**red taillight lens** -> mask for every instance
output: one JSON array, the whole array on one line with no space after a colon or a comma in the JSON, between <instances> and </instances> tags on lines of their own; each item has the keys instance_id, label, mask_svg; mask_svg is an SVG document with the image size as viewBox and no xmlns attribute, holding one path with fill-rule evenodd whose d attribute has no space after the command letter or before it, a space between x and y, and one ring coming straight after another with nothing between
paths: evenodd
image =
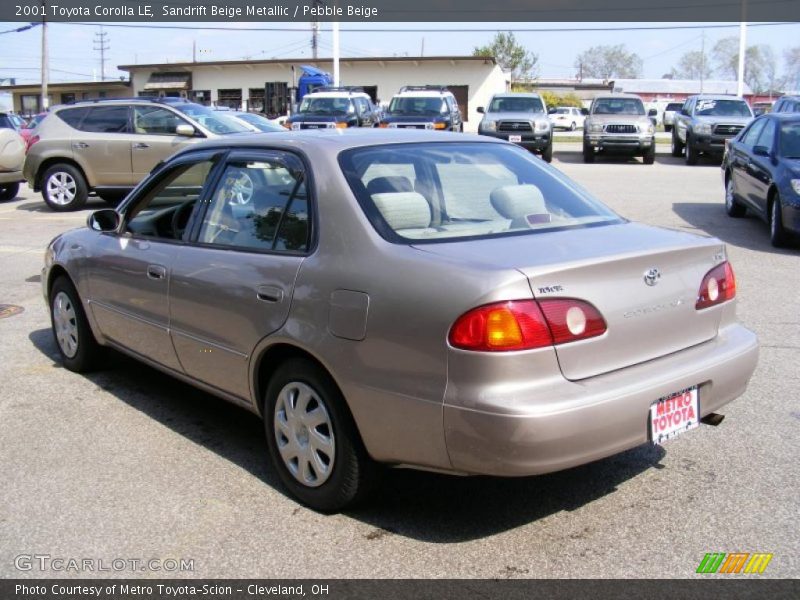
<instances>
[{"instance_id":1,"label":"red taillight lens","mask_svg":"<svg viewBox=\"0 0 800 600\"><path fill-rule=\"evenodd\" d=\"M26 144L25 152L27 153L32 146L40 140L40 137L37 135L33 135L28 137Z\"/></svg>"},{"instance_id":2,"label":"red taillight lens","mask_svg":"<svg viewBox=\"0 0 800 600\"><path fill-rule=\"evenodd\" d=\"M537 302L533 300L517 300L486 305L469 311L457 319L449 333L449 343L457 348L475 351L505 351L535 349L602 335L606 330L606 324L599 312L588 303L573 299L554 299Z\"/></svg>"},{"instance_id":3,"label":"red taillight lens","mask_svg":"<svg viewBox=\"0 0 800 600\"><path fill-rule=\"evenodd\" d=\"M598 336L603 334L607 329L605 320L596 308L587 302L573 299L549 299L538 301L550 328L555 344L565 343Z\"/></svg>"},{"instance_id":4,"label":"red taillight lens","mask_svg":"<svg viewBox=\"0 0 800 600\"><path fill-rule=\"evenodd\" d=\"M696 303L696 310L707 308L725 302L734 298L736 293L736 286L734 273L730 264L727 261L715 267L705 275L701 284Z\"/></svg>"}]
</instances>

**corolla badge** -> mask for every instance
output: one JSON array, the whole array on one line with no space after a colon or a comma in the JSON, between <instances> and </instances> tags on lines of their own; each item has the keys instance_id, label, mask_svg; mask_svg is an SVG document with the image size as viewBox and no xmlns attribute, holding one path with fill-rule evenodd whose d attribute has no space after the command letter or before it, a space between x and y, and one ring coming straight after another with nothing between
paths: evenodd
<instances>
[{"instance_id":1,"label":"corolla badge","mask_svg":"<svg viewBox=\"0 0 800 600\"><path fill-rule=\"evenodd\" d=\"M655 286L662 275L659 269L654 267L647 270L644 274L644 282L649 286Z\"/></svg>"}]
</instances>

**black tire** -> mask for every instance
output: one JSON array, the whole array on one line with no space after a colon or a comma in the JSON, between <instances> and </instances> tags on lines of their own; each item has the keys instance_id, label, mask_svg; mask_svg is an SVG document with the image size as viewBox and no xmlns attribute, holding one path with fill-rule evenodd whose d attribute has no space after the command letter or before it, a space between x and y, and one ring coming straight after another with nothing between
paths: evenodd
<instances>
[{"instance_id":1,"label":"black tire","mask_svg":"<svg viewBox=\"0 0 800 600\"><path fill-rule=\"evenodd\" d=\"M671 139L672 139L671 148L671 155L676 158L682 157L684 146L680 141L677 135L677 131L673 128Z\"/></svg>"},{"instance_id":2,"label":"black tire","mask_svg":"<svg viewBox=\"0 0 800 600\"><path fill-rule=\"evenodd\" d=\"M551 141L542 153L542 158L545 162L550 163L552 162L553 154L553 142Z\"/></svg>"},{"instance_id":3,"label":"black tire","mask_svg":"<svg viewBox=\"0 0 800 600\"><path fill-rule=\"evenodd\" d=\"M584 163L595 163L595 156L594 149L590 146L584 142L583 147L583 159Z\"/></svg>"},{"instance_id":4,"label":"black tire","mask_svg":"<svg viewBox=\"0 0 800 600\"><path fill-rule=\"evenodd\" d=\"M60 212L80 210L85 204L88 197L88 190L85 178L79 169L67 163L58 163L51 166L46 170L41 179L41 191L44 201L52 210ZM60 197L49 188L50 184L56 186L62 182L66 188L65 195ZM67 193L72 194L71 198L67 197Z\"/></svg>"},{"instance_id":5,"label":"black tire","mask_svg":"<svg viewBox=\"0 0 800 600\"><path fill-rule=\"evenodd\" d=\"M665 123L664 127L664 131L668 133L672 131L672 126L670 125L666 125Z\"/></svg>"},{"instance_id":6,"label":"black tire","mask_svg":"<svg viewBox=\"0 0 800 600\"><path fill-rule=\"evenodd\" d=\"M20 184L17 182L13 183L4 184L0 185L0 201L9 201L14 199L17 195L19 191Z\"/></svg>"},{"instance_id":7,"label":"black tire","mask_svg":"<svg viewBox=\"0 0 800 600\"><path fill-rule=\"evenodd\" d=\"M308 359L296 358L287 361L280 365L272 377L265 393L264 420L270 458L281 480L291 493L304 504L315 510L327 513L341 510L362 500L372 488L375 482L377 467L367 454L345 401L338 387L327 372ZM311 389L316 396L313 402L323 405L329 419L334 449L331 470L322 483L315 486L307 485L294 476L281 455L278 445L278 436L283 437L282 444L287 445L289 438L276 432L275 414L283 390L299 384ZM307 446L313 433L306 427L305 433ZM301 438L295 431L295 444Z\"/></svg>"},{"instance_id":8,"label":"black tire","mask_svg":"<svg viewBox=\"0 0 800 600\"><path fill-rule=\"evenodd\" d=\"M572 122L570 127L570 131L575 131L577 128L577 126L575 122Z\"/></svg>"},{"instance_id":9,"label":"black tire","mask_svg":"<svg viewBox=\"0 0 800 600\"><path fill-rule=\"evenodd\" d=\"M770 203L769 209L770 240L773 247L783 247L789 244L791 237L783 226L782 219L782 207L779 194L775 192Z\"/></svg>"},{"instance_id":10,"label":"black tire","mask_svg":"<svg viewBox=\"0 0 800 600\"><path fill-rule=\"evenodd\" d=\"M654 164L655 160L655 139L647 151L643 154L643 163L646 165L650 165Z\"/></svg>"},{"instance_id":11,"label":"black tire","mask_svg":"<svg viewBox=\"0 0 800 600\"><path fill-rule=\"evenodd\" d=\"M739 202L736 198L734 184L731 176L730 175L725 178L725 206L727 215L734 218L740 218L745 216L746 212L746 207L739 203Z\"/></svg>"},{"instance_id":12,"label":"black tire","mask_svg":"<svg viewBox=\"0 0 800 600\"><path fill-rule=\"evenodd\" d=\"M117 207L125 198L128 192L111 192L105 191L101 193L99 191L98 196L107 204L112 207Z\"/></svg>"},{"instance_id":13,"label":"black tire","mask_svg":"<svg viewBox=\"0 0 800 600\"><path fill-rule=\"evenodd\" d=\"M51 324L55 342L62 360L63 365L69 370L80 373L90 371L100 366L100 347L95 338L88 323L79 295L71 281L66 276L59 276L54 282L50 290L49 297ZM74 330L75 350L71 353L59 340L59 333L57 327L57 321L65 322L61 318L65 313L61 311L68 308L62 304L60 308L56 308L61 301L66 301L71 309L74 316L69 320Z\"/></svg>"},{"instance_id":14,"label":"black tire","mask_svg":"<svg viewBox=\"0 0 800 600\"><path fill-rule=\"evenodd\" d=\"M698 152L694 149L692 137L687 133L685 148L685 161L686 165L693 166L698 163Z\"/></svg>"}]
</instances>

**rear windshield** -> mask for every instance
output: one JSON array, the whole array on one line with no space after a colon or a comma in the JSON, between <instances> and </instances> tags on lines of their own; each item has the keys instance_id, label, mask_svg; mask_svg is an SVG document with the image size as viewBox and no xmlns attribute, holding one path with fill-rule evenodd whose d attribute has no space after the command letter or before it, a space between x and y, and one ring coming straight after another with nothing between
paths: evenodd
<instances>
[{"instance_id":1,"label":"rear windshield","mask_svg":"<svg viewBox=\"0 0 800 600\"><path fill-rule=\"evenodd\" d=\"M438 115L446 111L446 105L444 101L441 97L414 97L404 96L402 97L394 97L391 102L388 111L392 115L427 115L429 116Z\"/></svg>"},{"instance_id":2,"label":"rear windshield","mask_svg":"<svg viewBox=\"0 0 800 600\"><path fill-rule=\"evenodd\" d=\"M339 155L340 165L360 205L378 232L387 240L397 243L415 243L496 237L580 227L596 226L622 222L619 217L567 178L518 147L509 145L462 142L442 143L434 142L365 147L348 150Z\"/></svg>"},{"instance_id":3,"label":"rear windshield","mask_svg":"<svg viewBox=\"0 0 800 600\"><path fill-rule=\"evenodd\" d=\"M494 98L491 103L489 108L489 112L544 112L544 107L541 99L528 97L501 97L499 98ZM559 109L561 111L568 112L568 109Z\"/></svg>"},{"instance_id":4,"label":"rear windshield","mask_svg":"<svg viewBox=\"0 0 800 600\"><path fill-rule=\"evenodd\" d=\"M697 101L694 114L700 116L718 116L741 117L751 117L752 114L747 103L741 100L724 100L702 99Z\"/></svg>"},{"instance_id":5,"label":"rear windshield","mask_svg":"<svg viewBox=\"0 0 800 600\"><path fill-rule=\"evenodd\" d=\"M782 123L780 131L780 155L786 158L800 158L800 122L794 122Z\"/></svg>"},{"instance_id":6,"label":"rear windshield","mask_svg":"<svg viewBox=\"0 0 800 600\"><path fill-rule=\"evenodd\" d=\"M642 101L637 98L600 98L595 101L591 112L598 115L603 114L640 115L646 115Z\"/></svg>"},{"instance_id":7,"label":"rear windshield","mask_svg":"<svg viewBox=\"0 0 800 600\"><path fill-rule=\"evenodd\" d=\"M677 111L681 109L682 107L682 103L670 103L666 106L665 111Z\"/></svg>"}]
</instances>

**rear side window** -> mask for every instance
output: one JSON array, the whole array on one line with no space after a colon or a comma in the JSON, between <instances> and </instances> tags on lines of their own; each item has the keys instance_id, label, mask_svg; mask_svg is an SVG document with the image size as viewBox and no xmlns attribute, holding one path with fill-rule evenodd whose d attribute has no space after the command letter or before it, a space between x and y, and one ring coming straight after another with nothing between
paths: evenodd
<instances>
[{"instance_id":1,"label":"rear side window","mask_svg":"<svg viewBox=\"0 0 800 600\"><path fill-rule=\"evenodd\" d=\"M77 107L75 108L65 109L58 112L57 115L61 120L73 128L78 129L83 118L88 112L88 107Z\"/></svg>"},{"instance_id":2,"label":"rear side window","mask_svg":"<svg viewBox=\"0 0 800 600\"><path fill-rule=\"evenodd\" d=\"M125 133L129 131L128 122L129 124L128 110L128 106L97 106L90 108L88 113L84 118L80 125L80 129L85 132L108 133Z\"/></svg>"}]
</instances>

